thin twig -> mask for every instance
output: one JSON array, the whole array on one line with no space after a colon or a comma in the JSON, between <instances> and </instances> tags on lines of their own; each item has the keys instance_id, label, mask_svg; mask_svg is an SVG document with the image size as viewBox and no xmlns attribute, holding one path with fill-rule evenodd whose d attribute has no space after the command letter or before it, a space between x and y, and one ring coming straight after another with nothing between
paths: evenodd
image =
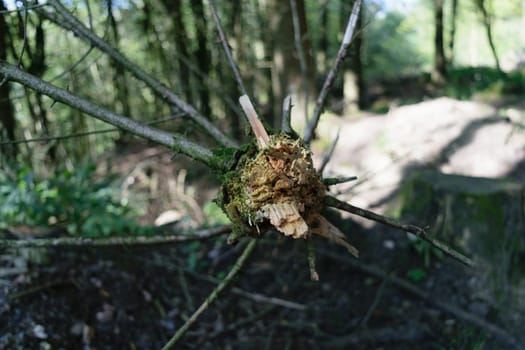
<instances>
[{"instance_id":1,"label":"thin twig","mask_svg":"<svg viewBox=\"0 0 525 350\"><path fill-rule=\"evenodd\" d=\"M108 128L96 130L57 136L51 136L39 137L28 139L21 139L10 141L0 141L0 146L14 144L41 142L57 141L62 140L79 137L82 137L119 131L123 131L119 128ZM180 113L146 123L146 125L153 125L165 122L180 117L184 115L184 113Z\"/></svg>"},{"instance_id":2,"label":"thin twig","mask_svg":"<svg viewBox=\"0 0 525 350\"><path fill-rule=\"evenodd\" d=\"M331 252L332 251L321 250L319 253L334 260L348 264L364 272L385 280L389 283L436 306L442 310L462 320L470 323L498 337L501 341L513 346L517 349L524 349L523 345L504 329L450 303L438 299L411 283L399 277L391 275L377 267L366 264L355 259L351 259L346 256Z\"/></svg>"},{"instance_id":3,"label":"thin twig","mask_svg":"<svg viewBox=\"0 0 525 350\"><path fill-rule=\"evenodd\" d=\"M51 247L80 246L110 246L133 245L150 245L166 243L180 243L194 241L204 240L225 234L231 232L231 227L229 226L222 226L217 228L200 230L190 234L151 235L151 236L142 235L118 237L93 238L89 237L66 237L50 238L28 239L19 240L11 239L0 239L0 248L19 248L38 247L42 248Z\"/></svg>"},{"instance_id":4,"label":"thin twig","mask_svg":"<svg viewBox=\"0 0 525 350\"><path fill-rule=\"evenodd\" d=\"M471 259L429 236L429 234L423 229L414 225L404 224L394 219L383 216L339 200L331 196L326 196L325 201L326 205L345 211L349 212L362 217L411 233L415 234L419 238L428 242L451 257L470 267L474 265L473 261Z\"/></svg>"},{"instance_id":5,"label":"thin twig","mask_svg":"<svg viewBox=\"0 0 525 350\"><path fill-rule=\"evenodd\" d=\"M310 279L315 282L319 281L319 275L316 269L316 249L314 241L312 239L308 239L307 241L306 239L307 249L307 258L309 267L310 275Z\"/></svg>"},{"instance_id":6,"label":"thin twig","mask_svg":"<svg viewBox=\"0 0 525 350\"><path fill-rule=\"evenodd\" d=\"M335 60L329 72L326 77L316 102L313 115L308 124L303 139L305 143L309 144L314 135L314 132L317 127L328 93L332 86L335 80L336 74L343 62L346 56L347 50L353 38L353 34L357 23L361 6L361 0L355 0L346 28L344 37Z\"/></svg>"},{"instance_id":7,"label":"thin twig","mask_svg":"<svg viewBox=\"0 0 525 350\"><path fill-rule=\"evenodd\" d=\"M294 42L296 50L298 55L300 67L302 78L304 98L304 104L305 120L307 120L308 112L308 104L309 100L308 87L308 74L306 60L302 42L301 31L296 0L290 0L290 3L292 15L292 20L294 35Z\"/></svg>"},{"instance_id":8,"label":"thin twig","mask_svg":"<svg viewBox=\"0 0 525 350\"><path fill-rule=\"evenodd\" d=\"M275 306L268 306L261 311L247 317L228 324L223 328L215 331L210 334L206 334L202 340L201 343L206 340L209 340L217 337L225 333L234 331L261 319L269 313L275 309Z\"/></svg>"},{"instance_id":9,"label":"thin twig","mask_svg":"<svg viewBox=\"0 0 525 350\"><path fill-rule=\"evenodd\" d=\"M43 4L37 4L33 5L25 6L21 8L17 8L12 10L4 10L0 11L0 15L18 12L31 10L46 6L48 6L47 2Z\"/></svg>"},{"instance_id":10,"label":"thin twig","mask_svg":"<svg viewBox=\"0 0 525 350\"><path fill-rule=\"evenodd\" d=\"M193 142L180 135L176 137L170 133L148 126L99 106L87 100L77 96L67 91L40 79L0 59L0 74L6 77L10 80L18 82L38 92L94 117L136 135L169 147L194 159L207 164L212 164L212 152L207 148Z\"/></svg>"},{"instance_id":11,"label":"thin twig","mask_svg":"<svg viewBox=\"0 0 525 350\"><path fill-rule=\"evenodd\" d=\"M240 272L245 262L252 252L256 245L257 241L256 239L252 238L223 281L214 289L200 306L185 323L183 326L178 329L174 335L162 348L162 350L166 350L173 349L177 343L185 334L188 330L206 310L233 281Z\"/></svg>"},{"instance_id":12,"label":"thin twig","mask_svg":"<svg viewBox=\"0 0 525 350\"><path fill-rule=\"evenodd\" d=\"M233 72L241 93L241 95L248 95L247 91L244 85L237 65L234 59L224 31L217 13L213 0L208 0L208 2L213 19L219 35L220 40L229 63Z\"/></svg>"},{"instance_id":13,"label":"thin twig","mask_svg":"<svg viewBox=\"0 0 525 350\"><path fill-rule=\"evenodd\" d=\"M290 95L288 95L284 98L283 103L282 113L281 124L281 131L287 133L292 133L293 131L291 124L291 116L292 100Z\"/></svg>"},{"instance_id":14,"label":"thin twig","mask_svg":"<svg viewBox=\"0 0 525 350\"><path fill-rule=\"evenodd\" d=\"M335 150L336 147L339 140L340 132L340 128L337 132L336 136L332 142L328 150L323 156L321 163L319 166L318 171L317 169L318 174L322 175L326 166L331 159Z\"/></svg>"},{"instance_id":15,"label":"thin twig","mask_svg":"<svg viewBox=\"0 0 525 350\"><path fill-rule=\"evenodd\" d=\"M129 71L134 77L143 82L155 92L159 96L180 109L212 136L218 142L224 146L235 146L236 142L231 139L222 132L205 117L198 112L195 108L183 100L163 84L144 71L137 65L133 63L119 51L88 28L70 12L57 0L48 0L49 3L61 17L44 10L40 9L39 13L45 18L64 28L73 32L80 38L104 52L120 65Z\"/></svg>"},{"instance_id":16,"label":"thin twig","mask_svg":"<svg viewBox=\"0 0 525 350\"><path fill-rule=\"evenodd\" d=\"M356 176L349 176L351 177L333 178L324 178L323 180L323 184L326 186L330 186L344 183L357 180L359 178Z\"/></svg>"},{"instance_id":17,"label":"thin twig","mask_svg":"<svg viewBox=\"0 0 525 350\"><path fill-rule=\"evenodd\" d=\"M372 316L376 309L383 295L383 293L388 282L388 278L384 278L379 287L377 291L374 299L372 303L363 317L359 323L359 327L367 327L369 320Z\"/></svg>"}]
</instances>

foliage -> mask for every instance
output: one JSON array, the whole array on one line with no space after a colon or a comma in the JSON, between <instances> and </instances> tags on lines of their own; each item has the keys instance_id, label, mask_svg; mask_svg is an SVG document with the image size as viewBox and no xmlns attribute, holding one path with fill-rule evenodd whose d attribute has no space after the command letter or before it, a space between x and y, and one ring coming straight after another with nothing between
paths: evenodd
<instances>
[{"instance_id":1,"label":"foliage","mask_svg":"<svg viewBox=\"0 0 525 350\"><path fill-rule=\"evenodd\" d=\"M373 79L411 74L421 71L421 66L425 63L424 58L418 50L415 40L415 29L407 25L406 16L400 12L395 11L387 13L383 18L375 18L370 24L364 34L366 39L365 61L367 69L365 73L368 79Z\"/></svg>"},{"instance_id":2,"label":"foliage","mask_svg":"<svg viewBox=\"0 0 525 350\"><path fill-rule=\"evenodd\" d=\"M19 225L42 226L56 226L65 227L70 235L93 236L146 233L147 229L139 227L132 219L133 212L127 204L118 200L119 188L113 185L115 177L110 175L97 181L95 174L95 166L89 165L80 167L72 171L66 169L58 170L50 177L46 179L38 179L30 168L22 167L11 172L4 171L0 173L0 228L4 228Z\"/></svg>"},{"instance_id":3,"label":"foliage","mask_svg":"<svg viewBox=\"0 0 525 350\"><path fill-rule=\"evenodd\" d=\"M450 70L445 89L447 95L461 99L468 99L477 94L487 95L490 94L498 96L517 95L525 95L525 73L519 71L508 73L500 73L495 68L487 67L466 67Z\"/></svg>"}]
</instances>

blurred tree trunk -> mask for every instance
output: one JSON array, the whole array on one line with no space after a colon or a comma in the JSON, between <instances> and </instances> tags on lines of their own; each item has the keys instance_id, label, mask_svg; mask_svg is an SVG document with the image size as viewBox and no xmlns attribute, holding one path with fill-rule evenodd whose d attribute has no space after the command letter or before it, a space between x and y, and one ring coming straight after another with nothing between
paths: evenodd
<instances>
[{"instance_id":1,"label":"blurred tree trunk","mask_svg":"<svg viewBox=\"0 0 525 350\"><path fill-rule=\"evenodd\" d=\"M362 51L363 37L359 31L362 27L363 19L363 6L361 6L356 27L356 34L352 41L350 48L350 68L344 75L344 87L343 87L345 103L345 114L354 112L357 109L364 109L366 106L366 89L363 71L362 58ZM342 26L343 31L345 30L347 16L342 16L345 20ZM348 11L344 11L344 13L350 13L351 9L350 6Z\"/></svg>"},{"instance_id":2,"label":"blurred tree trunk","mask_svg":"<svg viewBox=\"0 0 525 350\"><path fill-rule=\"evenodd\" d=\"M232 3L231 12L227 23L228 31L233 34L233 38L238 38L242 35L241 30L241 21L242 1L233 1ZM231 113L230 117L231 131L234 138L238 140L243 140L243 132L241 126L243 122L237 113ZM235 102L239 97L237 85L233 79L229 78L230 79L223 79L223 83L225 87L227 94ZM221 62L219 72L224 76L231 76L231 70L228 63L221 59ZM226 112L231 108L225 100L224 108Z\"/></svg>"},{"instance_id":3,"label":"blurred tree trunk","mask_svg":"<svg viewBox=\"0 0 525 350\"><path fill-rule=\"evenodd\" d=\"M125 74L125 70L121 65L117 64L112 60L110 60L112 67L114 71L114 81L117 101L120 106L120 111L122 114L131 118L132 116L131 110L129 102L129 93L127 80ZM119 33L117 23L113 14L113 0L108 0L107 3L108 16L111 30L113 45L116 49L119 49L120 36Z\"/></svg>"},{"instance_id":4,"label":"blurred tree trunk","mask_svg":"<svg viewBox=\"0 0 525 350\"><path fill-rule=\"evenodd\" d=\"M484 24L490 48L494 58L497 70L501 73L502 71L499 59L495 45L493 37L492 28L492 19L487 9L485 0L475 0L476 5L481 13L483 24Z\"/></svg>"},{"instance_id":5,"label":"blurred tree trunk","mask_svg":"<svg viewBox=\"0 0 525 350\"><path fill-rule=\"evenodd\" d=\"M180 92L185 100L190 104L192 100L191 96L190 75L190 71L186 67L183 60L184 58L189 59L189 51L186 45L188 40L188 36L184 25L182 13L183 13L183 2L180 0L161 0L162 3L167 12L167 14L172 20L174 35L174 43L177 54L183 57L178 59L179 70L178 71L179 85L181 88Z\"/></svg>"},{"instance_id":6,"label":"blurred tree trunk","mask_svg":"<svg viewBox=\"0 0 525 350\"><path fill-rule=\"evenodd\" d=\"M323 0L320 5L320 17L319 38L319 54L320 62L318 62L319 66L319 71L323 72L327 71L327 57L329 44L328 33L328 6L329 0Z\"/></svg>"},{"instance_id":7,"label":"blurred tree trunk","mask_svg":"<svg viewBox=\"0 0 525 350\"><path fill-rule=\"evenodd\" d=\"M2 132L0 132L0 140L6 140L11 141L15 139L15 134L16 122L14 117L14 113L9 94L9 83L4 82L0 86L0 123L2 126ZM4 17L4 14L0 13L0 60L6 60L7 56L8 27ZM15 158L17 149L15 145L6 145L4 146L0 146L0 153L9 158ZM0 11L6 10L3 1L0 0ZM0 78L0 83L2 82Z\"/></svg>"},{"instance_id":8,"label":"blurred tree trunk","mask_svg":"<svg viewBox=\"0 0 525 350\"><path fill-rule=\"evenodd\" d=\"M192 2L192 10L193 10L196 23L196 33L197 41L196 60L200 71L204 77L209 76L211 67L210 56L207 41L207 31L206 20L204 12L203 3L204 0L200 1L196 1ZM209 91L203 79L199 79L199 87L198 87L200 103L200 110L203 115L209 118L211 117L210 101Z\"/></svg>"},{"instance_id":9,"label":"blurred tree trunk","mask_svg":"<svg viewBox=\"0 0 525 350\"><path fill-rule=\"evenodd\" d=\"M449 66L453 65L454 57L454 51L455 37L457 20L458 6L458 0L452 0L451 5L451 11L450 28L448 48L449 49L447 63Z\"/></svg>"},{"instance_id":10,"label":"blurred tree trunk","mask_svg":"<svg viewBox=\"0 0 525 350\"><path fill-rule=\"evenodd\" d=\"M434 69L432 75L432 82L438 85L442 85L445 81L446 75L446 62L444 50L443 32L444 28L443 23L443 10L444 0L434 0L435 36L434 44L435 48L434 59Z\"/></svg>"},{"instance_id":11,"label":"blurred tree trunk","mask_svg":"<svg viewBox=\"0 0 525 350\"><path fill-rule=\"evenodd\" d=\"M269 31L271 35L271 47L273 47L272 68L272 87L274 103L273 114L268 122L273 126L277 128L282 106L282 101L286 95L291 94L293 106L292 113L299 118L304 118L307 111L304 110L305 101L308 95L313 96L315 81L314 67L311 46L307 34L306 17L304 0L296 0L300 31L301 43L305 58L306 68L306 76L302 75L301 66L295 45L291 6L289 1L269 0L267 3L267 14L270 16ZM306 84L307 90L305 94L303 79L306 79Z\"/></svg>"},{"instance_id":12,"label":"blurred tree trunk","mask_svg":"<svg viewBox=\"0 0 525 350\"><path fill-rule=\"evenodd\" d=\"M46 66L45 41L45 33L43 27L43 19L39 16L35 25L34 46L31 46L29 40L27 41L25 49L26 56L29 60L27 71L32 74L41 78L44 74L47 68ZM35 127L39 125L44 136L50 136L50 124L48 116L48 109L43 101L43 97L40 93L35 93L29 89L24 88L27 105L28 110L34 122ZM46 154L51 162L56 162L56 157L57 148L56 144L51 143L47 149ZM23 19L19 17L19 21L23 21ZM22 57L17 59L22 61Z\"/></svg>"}]
</instances>

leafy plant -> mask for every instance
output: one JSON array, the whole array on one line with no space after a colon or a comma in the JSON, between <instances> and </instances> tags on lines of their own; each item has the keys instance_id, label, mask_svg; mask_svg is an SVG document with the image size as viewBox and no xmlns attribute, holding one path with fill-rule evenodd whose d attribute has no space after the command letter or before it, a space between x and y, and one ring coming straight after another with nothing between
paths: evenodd
<instances>
[{"instance_id":1,"label":"leafy plant","mask_svg":"<svg viewBox=\"0 0 525 350\"><path fill-rule=\"evenodd\" d=\"M6 172L0 173L0 228L21 225L44 226L58 226L66 228L71 235L93 236L144 233L147 229L142 228L132 220L133 211L125 202L118 200L119 188L113 185L116 176L108 176L98 179L95 175L95 168L92 164L78 168L73 171L65 169L56 171L51 177L44 179L38 179L29 167L16 168L13 172Z\"/></svg>"}]
</instances>

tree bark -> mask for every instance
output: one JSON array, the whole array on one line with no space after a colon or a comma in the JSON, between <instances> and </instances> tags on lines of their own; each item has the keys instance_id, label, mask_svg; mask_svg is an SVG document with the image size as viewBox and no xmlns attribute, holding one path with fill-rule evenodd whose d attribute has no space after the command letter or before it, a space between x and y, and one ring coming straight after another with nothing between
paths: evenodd
<instances>
[{"instance_id":1,"label":"tree bark","mask_svg":"<svg viewBox=\"0 0 525 350\"><path fill-rule=\"evenodd\" d=\"M211 66L211 62L207 40L207 31L206 20L204 12L203 3L204 0L192 2L192 9L194 13L196 26L197 48L195 53L196 59L200 72L205 76L209 75ZM200 111L206 116L211 117L210 98L209 91L206 87L204 79L199 79L199 89Z\"/></svg>"},{"instance_id":2,"label":"tree bark","mask_svg":"<svg viewBox=\"0 0 525 350\"><path fill-rule=\"evenodd\" d=\"M444 50L443 31L443 10L444 0L434 0L435 35L434 42L435 46L434 61L434 68L432 76L432 82L438 85L442 85L445 81L446 77L446 62Z\"/></svg>"},{"instance_id":3,"label":"tree bark","mask_svg":"<svg viewBox=\"0 0 525 350\"><path fill-rule=\"evenodd\" d=\"M0 131L0 139L4 139L4 136L9 142L15 139L16 122L14 117L14 113L10 98L10 85L0 77L0 123L5 133ZM4 15L0 13L0 60L4 60L7 58L8 34L8 27ZM9 145L0 146L0 153L9 158L15 158L17 151L17 147L13 144ZM0 11L6 10L3 1L0 0Z\"/></svg>"},{"instance_id":4,"label":"tree bark","mask_svg":"<svg viewBox=\"0 0 525 350\"><path fill-rule=\"evenodd\" d=\"M182 18L183 4L182 0L162 0L165 9L168 11L169 15L172 19L174 38L174 42L177 54L189 60L189 51L186 45L188 38L185 26ZM180 92L185 100L191 103L192 99L190 80L190 73L184 64L183 59L178 59L178 67L179 65L178 77L180 81L181 91Z\"/></svg>"},{"instance_id":5,"label":"tree bark","mask_svg":"<svg viewBox=\"0 0 525 350\"><path fill-rule=\"evenodd\" d=\"M453 65L454 57L454 52L455 38L456 28L458 9L458 0L452 0L451 5L451 11L450 28L448 48L449 49L447 62L448 66Z\"/></svg>"}]
</instances>

